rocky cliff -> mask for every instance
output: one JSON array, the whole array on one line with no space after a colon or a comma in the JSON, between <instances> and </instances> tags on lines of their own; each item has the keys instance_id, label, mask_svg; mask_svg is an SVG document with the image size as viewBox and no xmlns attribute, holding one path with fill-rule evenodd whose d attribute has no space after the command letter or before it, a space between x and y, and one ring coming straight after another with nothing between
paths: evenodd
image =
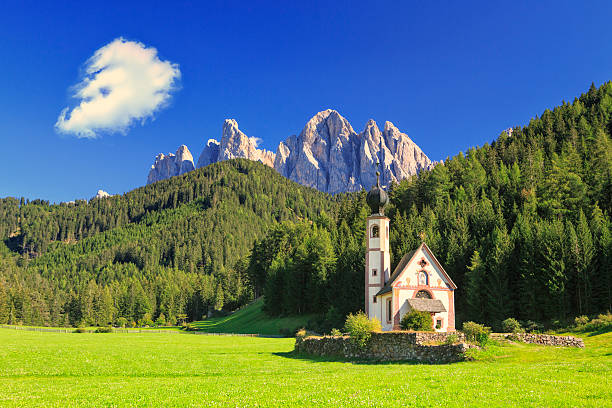
<instances>
[{"instance_id":1,"label":"rocky cliff","mask_svg":"<svg viewBox=\"0 0 612 408\"><path fill-rule=\"evenodd\" d=\"M434 164L408 136L400 131L390 122L385 122L382 132L373 120L368 121L363 132L357 133L352 127L350 123L335 110L329 109L318 113L311 118L298 136L293 135L280 143L275 153L257 148L257 142L240 131L235 120L229 119L224 122L221 140L209 139L198 160L197 167L200 168L215 162L235 158L245 158L258 161L275 168L282 175L301 184L313 187L325 192L336 193L370 188L375 183L376 163L380 162L381 180L382 184L386 185L415 174L424 169L430 169ZM148 183L183 173L181 166L177 167L179 151L188 149L182 145L176 155L158 155L149 175Z\"/></svg>"},{"instance_id":2,"label":"rocky cliff","mask_svg":"<svg viewBox=\"0 0 612 408\"><path fill-rule=\"evenodd\" d=\"M223 126L221 141L219 142L214 139L209 139L201 154L197 164L198 168L203 167L215 162L237 158L244 158L255 161L259 161L271 167L273 166L274 158L274 153L269 151L257 149L257 139L249 137L239 130L237 122L233 119L226 119Z\"/></svg>"},{"instance_id":3,"label":"rocky cliff","mask_svg":"<svg viewBox=\"0 0 612 408\"><path fill-rule=\"evenodd\" d=\"M167 156L162 153L157 155L148 175L147 184L185 173L195 169L193 157L189 150L185 145L181 145L175 154L169 153Z\"/></svg>"},{"instance_id":4,"label":"rocky cliff","mask_svg":"<svg viewBox=\"0 0 612 408\"><path fill-rule=\"evenodd\" d=\"M374 120L368 121L364 130L360 133L355 132L349 122L335 110L325 110L312 117L297 138L293 136L280 143L277 152L274 167L283 175L299 183L332 193L368 189L375 183L376 163L380 161L381 183L386 185L415 174L421 170L431 168L434 164L407 135L401 132L390 122L386 122L382 133Z\"/></svg>"}]
</instances>

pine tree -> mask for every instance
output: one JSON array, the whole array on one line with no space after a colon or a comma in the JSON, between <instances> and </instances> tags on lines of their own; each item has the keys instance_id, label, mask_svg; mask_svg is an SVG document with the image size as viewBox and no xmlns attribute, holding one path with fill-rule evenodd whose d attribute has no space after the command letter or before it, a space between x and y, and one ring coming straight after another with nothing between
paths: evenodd
<instances>
[{"instance_id":1,"label":"pine tree","mask_svg":"<svg viewBox=\"0 0 612 408\"><path fill-rule=\"evenodd\" d=\"M485 322L485 299L483 295L484 289L486 270L485 265L480 256L479 252L475 250L470 260L470 264L467 268L465 279L465 289L466 303L468 307L467 320L472 320L480 322Z\"/></svg>"}]
</instances>

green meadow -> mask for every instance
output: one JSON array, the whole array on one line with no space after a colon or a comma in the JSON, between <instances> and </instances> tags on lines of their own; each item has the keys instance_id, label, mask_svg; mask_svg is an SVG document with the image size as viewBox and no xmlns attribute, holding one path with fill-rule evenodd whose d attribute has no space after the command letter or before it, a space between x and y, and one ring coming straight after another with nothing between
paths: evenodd
<instances>
[{"instance_id":1,"label":"green meadow","mask_svg":"<svg viewBox=\"0 0 612 408\"><path fill-rule=\"evenodd\" d=\"M108 334L46 333L0 329L0 407L52 407L216 406L228 407L259 406L396 406L482 406L599 407L612 406L612 333L589 336L584 334L586 349L556 348L522 344L491 345L487 350L474 355L475 360L445 365L390 363L381 364L338 361L292 355L294 339L197 335L184 333L116 333Z\"/></svg>"}]
</instances>

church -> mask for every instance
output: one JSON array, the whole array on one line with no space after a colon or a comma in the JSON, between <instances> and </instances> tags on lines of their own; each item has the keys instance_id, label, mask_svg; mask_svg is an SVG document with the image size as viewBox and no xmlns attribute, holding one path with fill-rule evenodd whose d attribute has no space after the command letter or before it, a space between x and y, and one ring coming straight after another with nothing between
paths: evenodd
<instances>
[{"instance_id":1,"label":"church","mask_svg":"<svg viewBox=\"0 0 612 408\"><path fill-rule=\"evenodd\" d=\"M448 332L455 331L454 293L456 286L453 282L428 246L423 242L418 248L402 257L394 271L390 274L389 233L389 218L384 215L384 208L388 201L387 193L381 188L377 171L377 184L367 193L367 203L371 210L371 215L367 218L365 268L365 312L369 318L376 318L380 320L383 331L400 330L400 322L403 315L414 309L431 313L433 320L433 329L438 332Z\"/></svg>"}]
</instances>

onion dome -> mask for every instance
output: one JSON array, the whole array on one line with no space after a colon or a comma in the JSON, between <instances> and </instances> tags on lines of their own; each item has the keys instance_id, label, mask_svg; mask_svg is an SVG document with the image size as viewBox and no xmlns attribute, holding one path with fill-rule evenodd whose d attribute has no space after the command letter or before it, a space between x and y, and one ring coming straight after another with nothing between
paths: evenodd
<instances>
[{"instance_id":1,"label":"onion dome","mask_svg":"<svg viewBox=\"0 0 612 408\"><path fill-rule=\"evenodd\" d=\"M388 202L388 196L386 192L381 188L379 180L380 172L377 171L376 174L377 178L377 182L368 193L366 199L367 204L371 208L372 214L377 214L384 215L384 207Z\"/></svg>"}]
</instances>

